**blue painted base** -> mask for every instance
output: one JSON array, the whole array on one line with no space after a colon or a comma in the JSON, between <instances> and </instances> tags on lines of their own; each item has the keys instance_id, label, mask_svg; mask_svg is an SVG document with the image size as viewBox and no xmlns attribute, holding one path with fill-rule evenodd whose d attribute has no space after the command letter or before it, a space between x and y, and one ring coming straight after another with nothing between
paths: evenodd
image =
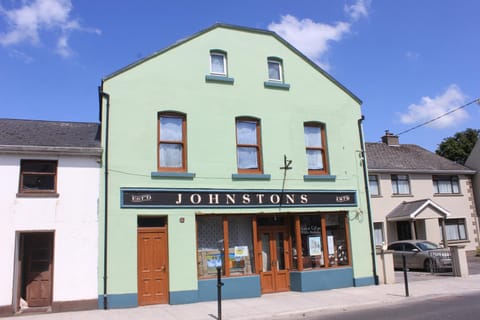
<instances>
[{"instance_id":1,"label":"blue painted base","mask_svg":"<svg viewBox=\"0 0 480 320\"><path fill-rule=\"evenodd\" d=\"M130 294L109 294L107 297L107 305L108 309L125 308L137 307L138 305L138 296L135 292ZM98 303L99 309L103 309L104 308L104 304L103 295L99 295L98 298Z\"/></svg>"},{"instance_id":2,"label":"blue painted base","mask_svg":"<svg viewBox=\"0 0 480 320\"><path fill-rule=\"evenodd\" d=\"M352 268L348 267L344 268L340 268L321 270L301 271L303 272L294 271L290 272L291 290L303 292L324 290L348 287L352 287L354 285Z\"/></svg>"},{"instance_id":3,"label":"blue painted base","mask_svg":"<svg viewBox=\"0 0 480 320\"><path fill-rule=\"evenodd\" d=\"M252 298L261 296L260 278L257 274L252 276L244 277L222 278L223 285L222 290L222 299ZM207 279L198 281L198 301L212 301L217 299L217 279Z\"/></svg>"},{"instance_id":4,"label":"blue painted base","mask_svg":"<svg viewBox=\"0 0 480 320\"><path fill-rule=\"evenodd\" d=\"M374 277L365 277L361 278L355 278L354 281L354 286L357 287L363 286L374 285L375 284L375 280Z\"/></svg>"}]
</instances>

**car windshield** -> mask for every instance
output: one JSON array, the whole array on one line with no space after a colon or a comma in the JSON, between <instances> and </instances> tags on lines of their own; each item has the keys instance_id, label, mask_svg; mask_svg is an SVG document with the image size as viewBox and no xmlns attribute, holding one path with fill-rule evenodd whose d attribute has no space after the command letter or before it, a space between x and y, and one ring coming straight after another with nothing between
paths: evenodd
<instances>
[{"instance_id":1,"label":"car windshield","mask_svg":"<svg viewBox=\"0 0 480 320\"><path fill-rule=\"evenodd\" d=\"M431 242L426 241L424 242L418 242L416 245L423 251L438 249L439 249L439 246Z\"/></svg>"}]
</instances>

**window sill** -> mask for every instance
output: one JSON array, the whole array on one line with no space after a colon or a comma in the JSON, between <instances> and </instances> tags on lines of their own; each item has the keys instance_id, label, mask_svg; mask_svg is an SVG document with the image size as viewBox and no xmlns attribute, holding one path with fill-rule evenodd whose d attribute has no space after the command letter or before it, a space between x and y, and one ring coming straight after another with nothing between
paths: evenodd
<instances>
[{"instance_id":1,"label":"window sill","mask_svg":"<svg viewBox=\"0 0 480 320\"><path fill-rule=\"evenodd\" d=\"M336 179L336 176L334 175L304 175L304 181L333 181L333 183Z\"/></svg>"},{"instance_id":2,"label":"window sill","mask_svg":"<svg viewBox=\"0 0 480 320\"><path fill-rule=\"evenodd\" d=\"M234 78L226 77L227 76L211 75L206 75L205 77L205 81L208 82L213 82L229 84L233 84L234 82Z\"/></svg>"},{"instance_id":3,"label":"window sill","mask_svg":"<svg viewBox=\"0 0 480 320\"><path fill-rule=\"evenodd\" d=\"M267 88L278 89L285 90L289 90L290 88L290 84L283 83L281 82L265 81L264 83L264 87Z\"/></svg>"},{"instance_id":4,"label":"window sill","mask_svg":"<svg viewBox=\"0 0 480 320\"><path fill-rule=\"evenodd\" d=\"M232 179L235 180L269 180L271 179L271 175L269 174L232 174Z\"/></svg>"},{"instance_id":5,"label":"window sill","mask_svg":"<svg viewBox=\"0 0 480 320\"><path fill-rule=\"evenodd\" d=\"M150 173L152 178L169 179L188 179L193 180L194 176L195 178L195 173L181 172L161 172L155 171Z\"/></svg>"},{"instance_id":6,"label":"window sill","mask_svg":"<svg viewBox=\"0 0 480 320\"><path fill-rule=\"evenodd\" d=\"M436 193L432 195L435 197L460 197L464 196L463 194L459 193Z\"/></svg>"},{"instance_id":7,"label":"window sill","mask_svg":"<svg viewBox=\"0 0 480 320\"><path fill-rule=\"evenodd\" d=\"M413 194L392 194L392 197L413 197Z\"/></svg>"},{"instance_id":8,"label":"window sill","mask_svg":"<svg viewBox=\"0 0 480 320\"><path fill-rule=\"evenodd\" d=\"M37 193L17 193L16 196L18 198L58 198L59 196L59 194L58 193L50 192L39 192Z\"/></svg>"}]
</instances>

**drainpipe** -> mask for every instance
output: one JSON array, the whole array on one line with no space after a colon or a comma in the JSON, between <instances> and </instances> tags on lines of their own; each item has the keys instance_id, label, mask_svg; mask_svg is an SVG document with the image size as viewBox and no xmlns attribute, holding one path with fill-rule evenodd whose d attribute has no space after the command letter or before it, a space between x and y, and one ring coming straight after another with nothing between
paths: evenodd
<instances>
[{"instance_id":1,"label":"drainpipe","mask_svg":"<svg viewBox=\"0 0 480 320\"><path fill-rule=\"evenodd\" d=\"M372 225L373 227L372 214L370 200L367 165L366 158L366 154L364 144L363 136L362 123L366 116L362 115L361 119L358 120L358 127L361 147L363 171L367 205L367 211L369 226L370 233L371 254L372 260L373 274L375 285L379 285L379 279L377 274L376 265L376 250L373 235Z\"/></svg>"},{"instance_id":2,"label":"drainpipe","mask_svg":"<svg viewBox=\"0 0 480 320\"><path fill-rule=\"evenodd\" d=\"M102 85L98 88L100 108L100 120L102 125L105 124L105 128L104 161L104 224L104 253L103 286L103 306L106 311L108 307L107 274L107 264L108 224L108 174L109 170L108 165L108 161L109 129L109 116L110 98L109 94L103 92L103 80ZM102 121L102 113L103 99L107 100L106 101L106 106L105 113L106 117L105 121Z\"/></svg>"}]
</instances>

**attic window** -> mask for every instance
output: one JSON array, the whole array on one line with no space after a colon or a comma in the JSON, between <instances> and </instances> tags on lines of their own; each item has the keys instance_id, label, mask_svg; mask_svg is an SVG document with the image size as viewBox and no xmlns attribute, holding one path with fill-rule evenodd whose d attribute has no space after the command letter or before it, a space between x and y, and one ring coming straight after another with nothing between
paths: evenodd
<instances>
[{"instance_id":1,"label":"attic window","mask_svg":"<svg viewBox=\"0 0 480 320\"><path fill-rule=\"evenodd\" d=\"M210 73L214 75L220 75L227 76L227 57L226 52L224 52L216 50L212 50L210 53Z\"/></svg>"}]
</instances>

